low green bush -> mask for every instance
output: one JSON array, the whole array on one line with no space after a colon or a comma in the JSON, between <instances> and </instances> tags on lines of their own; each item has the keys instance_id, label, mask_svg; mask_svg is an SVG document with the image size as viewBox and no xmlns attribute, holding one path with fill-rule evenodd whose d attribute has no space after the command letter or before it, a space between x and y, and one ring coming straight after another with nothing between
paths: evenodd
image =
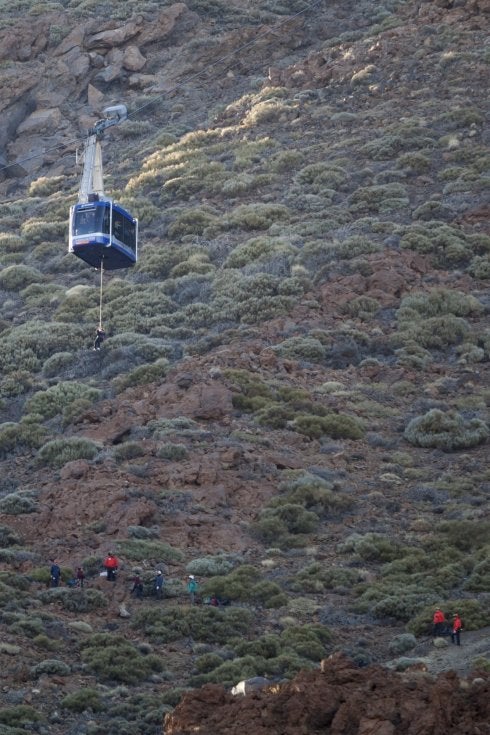
<instances>
[{"instance_id":1,"label":"low green bush","mask_svg":"<svg viewBox=\"0 0 490 735\"><path fill-rule=\"evenodd\" d=\"M202 595L209 596L215 594L219 597L232 600L243 601L262 605L267 608L275 608L287 604L287 598L278 584L261 578L256 569L249 565L243 565L224 575L217 576L205 581L202 586Z\"/></svg>"},{"instance_id":2,"label":"low green bush","mask_svg":"<svg viewBox=\"0 0 490 735\"><path fill-rule=\"evenodd\" d=\"M335 439L350 439L354 440L361 439L364 434L364 430L362 422L357 418L339 413L323 416L301 415L297 416L292 424L292 428L310 438L319 438L322 436L329 436Z\"/></svg>"},{"instance_id":3,"label":"low green bush","mask_svg":"<svg viewBox=\"0 0 490 735\"><path fill-rule=\"evenodd\" d=\"M133 441L129 442L124 442L115 446L113 450L114 458L118 461L125 461L144 456L145 452L144 448L141 443L136 442Z\"/></svg>"},{"instance_id":4,"label":"low green bush","mask_svg":"<svg viewBox=\"0 0 490 735\"><path fill-rule=\"evenodd\" d=\"M218 229L219 221L218 212L210 208L185 209L180 212L170 226L168 232L170 238L180 238L188 234L202 235L205 229L212 227Z\"/></svg>"},{"instance_id":5,"label":"low green bush","mask_svg":"<svg viewBox=\"0 0 490 735\"><path fill-rule=\"evenodd\" d=\"M449 314L423 319L417 317L412 321L406 320L400 324L400 329L398 333L394 335L394 343L402 343L413 342L423 348L429 348L444 349L452 345L456 345L461 343L468 339L471 333L470 326L466 319Z\"/></svg>"},{"instance_id":6,"label":"low green bush","mask_svg":"<svg viewBox=\"0 0 490 735\"><path fill-rule=\"evenodd\" d=\"M57 376L74 363L74 357L73 353L67 352L57 352L53 355L52 355L46 359L42 367L43 375L47 378L52 378Z\"/></svg>"},{"instance_id":7,"label":"low green bush","mask_svg":"<svg viewBox=\"0 0 490 735\"><path fill-rule=\"evenodd\" d=\"M20 264L16 265L12 265L2 269L0 272L0 288L7 291L20 291L30 284L39 282L43 280L43 274L36 269Z\"/></svg>"},{"instance_id":8,"label":"low green bush","mask_svg":"<svg viewBox=\"0 0 490 735\"><path fill-rule=\"evenodd\" d=\"M289 503L300 504L305 508L323 516L340 512L352 506L352 499L341 492L338 486L325 480L321 477L304 471L291 472L291 477L280 484L279 489L281 494L270 501L270 506L275 507Z\"/></svg>"},{"instance_id":9,"label":"low green bush","mask_svg":"<svg viewBox=\"0 0 490 735\"><path fill-rule=\"evenodd\" d=\"M434 317L449 314L460 317L464 317L472 315L477 316L483 312L483 307L479 300L470 294L450 289L440 288L427 293L425 292L416 292L404 297L401 302L397 315L398 321L404 321L406 312L410 320L413 316L413 312L417 313L422 317Z\"/></svg>"},{"instance_id":10,"label":"low green bush","mask_svg":"<svg viewBox=\"0 0 490 735\"><path fill-rule=\"evenodd\" d=\"M84 399L90 404L99 399L101 395L101 391L86 385L75 381L69 382L61 382L42 391L35 393L26 403L26 408L29 412L40 415L45 419L51 418L62 412L76 400Z\"/></svg>"},{"instance_id":11,"label":"low green bush","mask_svg":"<svg viewBox=\"0 0 490 735\"><path fill-rule=\"evenodd\" d=\"M437 593L430 587L430 582L425 587L418 584L401 583L395 580L389 580L371 585L361 593L353 606L356 611L362 613L368 613L378 619L391 618L405 622L409 621L425 605L433 603L437 600Z\"/></svg>"},{"instance_id":12,"label":"low green bush","mask_svg":"<svg viewBox=\"0 0 490 735\"><path fill-rule=\"evenodd\" d=\"M354 533L349 536L345 541L339 545L338 550L342 553L352 553L364 561L383 562L388 562L404 555L405 551L399 542L381 534L373 533L360 534Z\"/></svg>"},{"instance_id":13,"label":"low green bush","mask_svg":"<svg viewBox=\"0 0 490 735\"><path fill-rule=\"evenodd\" d=\"M158 527L132 526L128 526L127 531L128 535L132 538L147 540L148 539L157 538L159 534L159 530Z\"/></svg>"},{"instance_id":14,"label":"low green bush","mask_svg":"<svg viewBox=\"0 0 490 735\"><path fill-rule=\"evenodd\" d=\"M39 370L46 359L55 353L65 349L68 343L72 349L77 349L83 346L86 341L86 330L76 322L64 324L33 319L11 328L0 335L0 369L5 372L12 370L24 369L31 372Z\"/></svg>"},{"instance_id":15,"label":"low green bush","mask_svg":"<svg viewBox=\"0 0 490 735\"><path fill-rule=\"evenodd\" d=\"M152 382L161 381L167 375L169 368L169 361L165 358L160 358L151 364L141 365L123 375L119 376L114 379L114 386L119 393L127 388L139 385L145 385Z\"/></svg>"},{"instance_id":16,"label":"low green bush","mask_svg":"<svg viewBox=\"0 0 490 735\"><path fill-rule=\"evenodd\" d=\"M26 494L27 495L16 493L10 493L0 499L0 513L4 513L10 515L17 515L35 512L37 509L37 504L33 498Z\"/></svg>"},{"instance_id":17,"label":"low green bush","mask_svg":"<svg viewBox=\"0 0 490 735\"><path fill-rule=\"evenodd\" d=\"M300 504L286 503L278 507L268 507L260 511L257 519L252 525L252 530L261 541L268 545L276 545L283 549L292 541L291 536L302 536L314 532L318 527L320 518L316 513L307 510Z\"/></svg>"},{"instance_id":18,"label":"low green bush","mask_svg":"<svg viewBox=\"0 0 490 735\"><path fill-rule=\"evenodd\" d=\"M268 262L273 256L282 255L289 259L296 251L285 239L263 236L251 239L237 246L230 254L226 260L224 266L228 268L242 268L248 264L260 262Z\"/></svg>"},{"instance_id":19,"label":"low green bush","mask_svg":"<svg viewBox=\"0 0 490 735\"><path fill-rule=\"evenodd\" d=\"M339 588L351 588L362 580L360 574L357 570L344 567L332 567L319 562L314 562L301 570L290 580L289 585L290 589L295 592L322 593L327 590Z\"/></svg>"},{"instance_id":20,"label":"low green bush","mask_svg":"<svg viewBox=\"0 0 490 735\"><path fill-rule=\"evenodd\" d=\"M134 561L153 560L163 562L182 561L184 555L180 550L176 549L165 543L155 540L130 539L128 540L117 542L117 547L119 554L130 560Z\"/></svg>"},{"instance_id":21,"label":"low green bush","mask_svg":"<svg viewBox=\"0 0 490 735\"><path fill-rule=\"evenodd\" d=\"M282 357L292 358L299 360L305 360L316 363L321 363L324 361L326 354L325 346L318 340L311 337L292 337L273 347L273 350Z\"/></svg>"},{"instance_id":22,"label":"low green bush","mask_svg":"<svg viewBox=\"0 0 490 735\"><path fill-rule=\"evenodd\" d=\"M463 415L453 411L444 412L438 409L432 409L423 415L416 417L409 422L404 432L404 436L407 441L415 446L437 448L449 451L477 446L486 440L490 433L487 424L479 418L465 419Z\"/></svg>"},{"instance_id":23,"label":"low green bush","mask_svg":"<svg viewBox=\"0 0 490 735\"><path fill-rule=\"evenodd\" d=\"M60 602L63 608L71 612L88 612L106 607L108 603L107 598L100 590L90 588L86 589L72 589L64 587L59 587L45 590L39 593L39 599L45 604L50 604L54 602Z\"/></svg>"},{"instance_id":24,"label":"low green bush","mask_svg":"<svg viewBox=\"0 0 490 735\"><path fill-rule=\"evenodd\" d=\"M0 711L0 723L5 729L4 731L5 735L18 735L27 731L24 729L18 730L17 727L22 728L27 725L30 729L33 723L37 723L44 720L44 716L31 706L22 704L10 707L3 707ZM16 728L12 733L11 728Z\"/></svg>"},{"instance_id":25,"label":"low green bush","mask_svg":"<svg viewBox=\"0 0 490 735\"><path fill-rule=\"evenodd\" d=\"M490 550L487 546L485 550L485 555L483 559L475 564L469 576L464 583L464 589L473 592L481 592L488 593L490 590Z\"/></svg>"},{"instance_id":26,"label":"low green bush","mask_svg":"<svg viewBox=\"0 0 490 735\"><path fill-rule=\"evenodd\" d=\"M156 456L162 459L165 459L171 461L179 461L188 458L188 450L185 444L166 443L158 447L156 451Z\"/></svg>"},{"instance_id":27,"label":"low green bush","mask_svg":"<svg viewBox=\"0 0 490 735\"><path fill-rule=\"evenodd\" d=\"M244 204L239 206L232 210L227 219L226 224L229 228L239 228L247 231L258 230L267 230L274 222L281 221L288 221L290 217L290 212L284 205L263 203L258 203Z\"/></svg>"},{"instance_id":28,"label":"low green bush","mask_svg":"<svg viewBox=\"0 0 490 735\"><path fill-rule=\"evenodd\" d=\"M98 633L81 642L81 658L87 668L103 681L116 682L131 685L137 684L149 678L154 673L163 671L163 665L160 657L155 654L143 654L131 643L123 637L105 633Z\"/></svg>"},{"instance_id":29,"label":"low green bush","mask_svg":"<svg viewBox=\"0 0 490 735\"><path fill-rule=\"evenodd\" d=\"M132 620L132 627L142 632L153 640L161 644L190 637L195 641L206 643L224 644L233 637L242 637L249 634L253 619L252 614L249 610L237 607L217 608L209 606L174 607L158 608L152 606L139 609L135 614Z\"/></svg>"},{"instance_id":30,"label":"low green bush","mask_svg":"<svg viewBox=\"0 0 490 735\"><path fill-rule=\"evenodd\" d=\"M46 674L65 676L71 673L71 667L63 661L56 659L47 659L32 667L31 674L34 678Z\"/></svg>"},{"instance_id":31,"label":"low green bush","mask_svg":"<svg viewBox=\"0 0 490 735\"><path fill-rule=\"evenodd\" d=\"M8 526L4 525L0 525L0 547L6 547L22 543L22 538L18 533ZM0 502L0 509L1 507L1 500Z\"/></svg>"},{"instance_id":32,"label":"low green bush","mask_svg":"<svg viewBox=\"0 0 490 735\"><path fill-rule=\"evenodd\" d=\"M49 441L40 448L38 454L38 458L41 463L52 467L59 468L68 462L80 459L92 460L96 457L100 449L99 445L88 439L77 437L68 437L64 439L57 439Z\"/></svg>"},{"instance_id":33,"label":"low green bush","mask_svg":"<svg viewBox=\"0 0 490 735\"><path fill-rule=\"evenodd\" d=\"M61 701L61 706L74 712L81 713L87 710L94 712L99 712L104 710L105 706L99 693L95 689L85 688L78 691L73 692L64 697Z\"/></svg>"},{"instance_id":34,"label":"low green bush","mask_svg":"<svg viewBox=\"0 0 490 735\"><path fill-rule=\"evenodd\" d=\"M234 561L226 556L218 555L213 556L207 556L198 558L193 560L186 565L186 572L200 577L205 576L220 576L225 575L232 571L235 565Z\"/></svg>"},{"instance_id":35,"label":"low green bush","mask_svg":"<svg viewBox=\"0 0 490 735\"><path fill-rule=\"evenodd\" d=\"M395 656L399 656L414 648L416 645L416 639L414 635L409 633L403 633L396 636L390 641L389 646L389 650L391 654Z\"/></svg>"},{"instance_id":36,"label":"low green bush","mask_svg":"<svg viewBox=\"0 0 490 735\"><path fill-rule=\"evenodd\" d=\"M17 453L27 449L37 449L41 447L45 441L48 435L47 429L37 422L28 420L24 416L24 420L18 423L10 422L0 424L0 457L4 458L14 453Z\"/></svg>"}]
</instances>

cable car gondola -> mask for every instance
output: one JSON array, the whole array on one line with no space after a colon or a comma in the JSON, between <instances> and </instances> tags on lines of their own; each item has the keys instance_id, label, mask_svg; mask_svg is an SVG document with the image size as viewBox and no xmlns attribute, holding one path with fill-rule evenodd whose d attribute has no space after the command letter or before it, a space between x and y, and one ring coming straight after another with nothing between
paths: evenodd
<instances>
[{"instance_id":1,"label":"cable car gondola","mask_svg":"<svg viewBox=\"0 0 490 735\"><path fill-rule=\"evenodd\" d=\"M70 241L69 250L90 265L98 269L103 261L104 270L112 270L129 267L136 263L137 253L138 221L119 205L107 199L74 205L71 209L70 216Z\"/></svg>"},{"instance_id":2,"label":"cable car gondola","mask_svg":"<svg viewBox=\"0 0 490 735\"><path fill-rule=\"evenodd\" d=\"M93 267L103 270L112 270L129 267L135 264L137 260L138 221L122 207L104 195L102 168L102 157L100 139L104 130L126 119L127 111L125 105L118 105L104 110L107 118L98 122L89 132L84 151L84 165L78 201L70 210L69 251Z\"/></svg>"}]
</instances>

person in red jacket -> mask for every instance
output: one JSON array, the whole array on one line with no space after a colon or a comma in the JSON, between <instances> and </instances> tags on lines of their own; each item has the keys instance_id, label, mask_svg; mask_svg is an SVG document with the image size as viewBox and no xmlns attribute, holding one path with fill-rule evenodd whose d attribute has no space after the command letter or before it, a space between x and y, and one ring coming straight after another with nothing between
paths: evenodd
<instances>
[{"instance_id":1,"label":"person in red jacket","mask_svg":"<svg viewBox=\"0 0 490 735\"><path fill-rule=\"evenodd\" d=\"M107 577L108 581L115 581L116 577L116 572L118 568L118 560L115 555L110 551L104 562L104 566L107 572Z\"/></svg>"},{"instance_id":2,"label":"person in red jacket","mask_svg":"<svg viewBox=\"0 0 490 735\"><path fill-rule=\"evenodd\" d=\"M461 646L460 639L460 632L462 628L462 622L460 617L458 613L453 615L453 619L451 637L452 643Z\"/></svg>"},{"instance_id":3,"label":"person in red jacket","mask_svg":"<svg viewBox=\"0 0 490 735\"><path fill-rule=\"evenodd\" d=\"M442 636L444 634L445 624L446 623L444 614L440 608L437 608L434 613L433 618L433 636L436 637Z\"/></svg>"}]
</instances>

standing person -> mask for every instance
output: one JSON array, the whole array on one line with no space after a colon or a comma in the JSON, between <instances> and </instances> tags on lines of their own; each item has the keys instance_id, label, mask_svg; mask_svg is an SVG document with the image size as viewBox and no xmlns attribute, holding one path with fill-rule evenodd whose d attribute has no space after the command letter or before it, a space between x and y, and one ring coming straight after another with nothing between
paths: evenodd
<instances>
[{"instance_id":1,"label":"standing person","mask_svg":"<svg viewBox=\"0 0 490 735\"><path fill-rule=\"evenodd\" d=\"M446 623L444 614L440 608L437 608L434 613L433 618L433 636L436 637L442 636L444 633L445 625Z\"/></svg>"},{"instance_id":2,"label":"standing person","mask_svg":"<svg viewBox=\"0 0 490 735\"><path fill-rule=\"evenodd\" d=\"M155 595L157 599L161 599L163 594L164 578L161 570L157 570L154 582L154 587Z\"/></svg>"},{"instance_id":3,"label":"standing person","mask_svg":"<svg viewBox=\"0 0 490 735\"><path fill-rule=\"evenodd\" d=\"M195 603L195 599L198 588L198 584L195 579L194 575L189 575L188 578L187 588L189 595L190 604L192 605Z\"/></svg>"},{"instance_id":4,"label":"standing person","mask_svg":"<svg viewBox=\"0 0 490 735\"><path fill-rule=\"evenodd\" d=\"M59 586L60 579L61 575L61 571L60 567L54 559L51 560L50 575L50 586L54 588Z\"/></svg>"},{"instance_id":5,"label":"standing person","mask_svg":"<svg viewBox=\"0 0 490 735\"><path fill-rule=\"evenodd\" d=\"M115 555L110 551L104 562L104 566L107 572L107 581L116 581L116 574L118 567L118 560Z\"/></svg>"},{"instance_id":6,"label":"standing person","mask_svg":"<svg viewBox=\"0 0 490 735\"><path fill-rule=\"evenodd\" d=\"M462 627L462 621L458 613L455 613L453 616L452 628L451 637L452 643L458 645L456 646L461 646L460 639L460 634Z\"/></svg>"},{"instance_id":7,"label":"standing person","mask_svg":"<svg viewBox=\"0 0 490 735\"><path fill-rule=\"evenodd\" d=\"M96 338L95 338L93 350L100 350L100 347L102 343L105 339L106 337L106 333L101 324L99 326L96 331Z\"/></svg>"},{"instance_id":8,"label":"standing person","mask_svg":"<svg viewBox=\"0 0 490 735\"><path fill-rule=\"evenodd\" d=\"M85 574L83 568L81 567L77 567L76 574L76 578L78 582L79 587L82 588L84 587Z\"/></svg>"},{"instance_id":9,"label":"standing person","mask_svg":"<svg viewBox=\"0 0 490 735\"><path fill-rule=\"evenodd\" d=\"M137 599L143 599L144 586L142 581L139 575L135 575L133 578L133 586L131 590L131 595L134 594Z\"/></svg>"}]
</instances>

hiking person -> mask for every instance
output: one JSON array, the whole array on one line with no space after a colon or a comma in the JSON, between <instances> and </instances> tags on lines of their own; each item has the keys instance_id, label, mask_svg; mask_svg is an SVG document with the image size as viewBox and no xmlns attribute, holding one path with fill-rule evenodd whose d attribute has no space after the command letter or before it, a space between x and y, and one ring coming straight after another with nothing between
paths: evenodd
<instances>
[{"instance_id":1,"label":"hiking person","mask_svg":"<svg viewBox=\"0 0 490 735\"><path fill-rule=\"evenodd\" d=\"M135 575L133 578L133 586L131 590L130 594L135 596L138 599L142 599L143 597L144 588L143 583L139 575Z\"/></svg>"},{"instance_id":2,"label":"hiking person","mask_svg":"<svg viewBox=\"0 0 490 735\"><path fill-rule=\"evenodd\" d=\"M116 581L116 574L118 567L118 560L112 552L109 552L104 562L104 567L107 572L107 581Z\"/></svg>"},{"instance_id":3,"label":"hiking person","mask_svg":"<svg viewBox=\"0 0 490 735\"><path fill-rule=\"evenodd\" d=\"M96 331L96 336L93 349L94 351L99 350L102 343L105 340L106 336L105 330L103 328L100 324Z\"/></svg>"},{"instance_id":4,"label":"hiking person","mask_svg":"<svg viewBox=\"0 0 490 735\"><path fill-rule=\"evenodd\" d=\"M445 627L446 622L444 614L440 608L436 608L436 609L433 615L433 636L438 637L444 635Z\"/></svg>"},{"instance_id":5,"label":"hiking person","mask_svg":"<svg viewBox=\"0 0 490 735\"><path fill-rule=\"evenodd\" d=\"M163 594L164 578L161 570L157 570L154 582L154 587L155 595L157 599L161 599Z\"/></svg>"},{"instance_id":6,"label":"hiking person","mask_svg":"<svg viewBox=\"0 0 490 735\"><path fill-rule=\"evenodd\" d=\"M61 574L61 570L60 567L54 559L51 560L50 575L50 587L55 588L59 586Z\"/></svg>"},{"instance_id":7,"label":"hiking person","mask_svg":"<svg viewBox=\"0 0 490 735\"><path fill-rule=\"evenodd\" d=\"M460 633L462 629L462 621L458 613L454 613L452 623L451 639L452 643L458 645L456 646L461 646L460 639Z\"/></svg>"},{"instance_id":8,"label":"hiking person","mask_svg":"<svg viewBox=\"0 0 490 735\"><path fill-rule=\"evenodd\" d=\"M190 604L192 605L195 603L197 590L198 590L198 583L195 579L195 575L189 575L188 578L187 588L189 595Z\"/></svg>"},{"instance_id":9,"label":"hiking person","mask_svg":"<svg viewBox=\"0 0 490 735\"><path fill-rule=\"evenodd\" d=\"M76 578L78 582L79 587L82 588L84 587L85 574L83 568L81 567L77 567L76 574Z\"/></svg>"}]
</instances>

